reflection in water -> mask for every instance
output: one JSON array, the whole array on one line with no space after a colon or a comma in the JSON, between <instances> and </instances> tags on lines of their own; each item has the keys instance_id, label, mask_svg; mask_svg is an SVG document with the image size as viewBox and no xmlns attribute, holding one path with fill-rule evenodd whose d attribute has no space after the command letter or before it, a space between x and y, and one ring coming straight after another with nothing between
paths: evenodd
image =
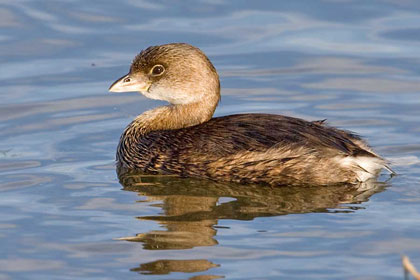
<instances>
[{"instance_id":1,"label":"reflection in water","mask_svg":"<svg viewBox=\"0 0 420 280\"><path fill-rule=\"evenodd\" d=\"M273 187L254 185L243 185L169 176L161 176L147 175L130 172L119 172L119 178L124 190L138 192L139 195L147 197L146 201L160 201L157 205L164 211L163 215L138 217L142 220L153 220L164 226L167 230L155 230L144 233L140 233L133 237L123 237L124 240L143 243L145 249L154 250L181 249L187 249L199 246L212 246L218 244L215 238L218 219L252 220L257 217L261 217L314 212L351 212L364 207L355 205L368 200L370 196L383 190L386 184L376 182L369 182L362 185L343 185L323 187ZM143 264L132 270L154 274L159 274L179 271L188 272L206 270L216 265L206 260L159 260L154 262Z\"/></svg>"},{"instance_id":2,"label":"reflection in water","mask_svg":"<svg viewBox=\"0 0 420 280\"><path fill-rule=\"evenodd\" d=\"M153 262L142 264L138 267L130 270L139 272L143 274L168 274L172 272L180 272L189 273L205 271L211 268L220 266L203 259L196 260L158 260Z\"/></svg>"}]
</instances>

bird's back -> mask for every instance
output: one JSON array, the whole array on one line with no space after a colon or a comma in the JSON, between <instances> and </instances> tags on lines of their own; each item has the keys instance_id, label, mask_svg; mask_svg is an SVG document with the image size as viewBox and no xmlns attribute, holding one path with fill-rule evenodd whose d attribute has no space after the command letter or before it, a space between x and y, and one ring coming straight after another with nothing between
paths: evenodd
<instances>
[{"instance_id":1,"label":"bird's back","mask_svg":"<svg viewBox=\"0 0 420 280\"><path fill-rule=\"evenodd\" d=\"M203 177L212 179L248 183L263 183L274 185L315 184L354 183L375 176L384 164L383 160L373 153L359 137L349 132L330 127L320 122L310 122L300 119L278 115L262 114L242 114L214 118L202 124L181 129L152 131L141 136L133 149L129 150L125 143L131 143L123 138L131 136L123 134L117 156L120 165L140 169L146 172L177 174L183 176Z\"/></svg>"}]
</instances>

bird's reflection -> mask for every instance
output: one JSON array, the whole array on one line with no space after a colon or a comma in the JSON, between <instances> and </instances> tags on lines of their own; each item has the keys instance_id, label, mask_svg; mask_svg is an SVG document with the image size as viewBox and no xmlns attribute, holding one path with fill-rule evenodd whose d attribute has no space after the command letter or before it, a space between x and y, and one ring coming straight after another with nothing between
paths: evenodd
<instances>
[{"instance_id":1,"label":"bird's reflection","mask_svg":"<svg viewBox=\"0 0 420 280\"><path fill-rule=\"evenodd\" d=\"M178 272L189 273L205 271L211 268L217 267L219 266L207 260L201 259L195 260L159 260L147 263L141 264L139 267L131 269L131 271L135 271L144 274L168 274L172 272Z\"/></svg>"},{"instance_id":2,"label":"bird's reflection","mask_svg":"<svg viewBox=\"0 0 420 280\"><path fill-rule=\"evenodd\" d=\"M252 220L257 217L262 217L301 213L318 212L351 212L364 207L360 203L368 200L370 196L382 190L386 187L385 183L369 182L359 185L349 185L301 187L272 187L256 185L242 185L168 176L154 176L120 171L118 175L124 190L136 192L142 196L146 196L148 201L160 201L158 205L163 211L163 215L137 217L141 220L153 220L164 226L165 230L155 230L144 233L140 233L135 236L122 238L127 241L142 242L145 249L154 250L177 249L187 249L199 246L210 246L218 244L216 238L218 219ZM158 260L158 261L141 265L133 270L146 273L158 274L179 271L180 267L197 271L203 271L212 267L213 263L201 260Z\"/></svg>"}]
</instances>

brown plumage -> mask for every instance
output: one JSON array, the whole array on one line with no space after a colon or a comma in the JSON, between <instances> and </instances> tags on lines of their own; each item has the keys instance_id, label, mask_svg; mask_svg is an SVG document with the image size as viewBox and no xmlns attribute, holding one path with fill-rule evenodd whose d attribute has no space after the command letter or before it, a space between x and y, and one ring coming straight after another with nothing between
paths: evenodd
<instances>
[{"instance_id":1,"label":"brown plumage","mask_svg":"<svg viewBox=\"0 0 420 280\"><path fill-rule=\"evenodd\" d=\"M121 137L117 152L117 163L119 168L136 169L149 173L178 175L244 183L263 183L271 185L324 185L342 183L355 183L374 178L382 168L386 168L385 161L378 156L355 134L324 125L324 121L309 122L301 119L278 115L262 114L243 114L212 118L215 109L220 98L220 88L218 75L214 67L205 55L199 49L187 44L178 43L149 47L136 56L127 75L119 79L110 87L110 91L118 92L127 91L141 91L146 97L169 101L171 105L153 109L138 116L126 129Z\"/></svg>"}]
</instances>

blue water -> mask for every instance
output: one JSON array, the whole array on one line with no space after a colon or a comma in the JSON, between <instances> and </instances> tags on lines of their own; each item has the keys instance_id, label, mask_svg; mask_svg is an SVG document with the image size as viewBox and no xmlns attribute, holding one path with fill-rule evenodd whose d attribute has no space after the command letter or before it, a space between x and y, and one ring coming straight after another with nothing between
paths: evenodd
<instances>
[{"instance_id":1,"label":"blue water","mask_svg":"<svg viewBox=\"0 0 420 280\"><path fill-rule=\"evenodd\" d=\"M5 0L0 5L0 279L199 279L403 279L400 257L405 253L419 269L420 267L420 2L407 0L358 1L322 0L292 1L228 1L222 0L182 1L19 1ZM142 177L131 175L119 179L115 171L114 156L119 137L124 127L139 113L162 104L134 93L111 94L106 91L114 80L127 72L132 58L144 47L169 42L186 42L198 46L210 57L221 76L222 98L216 116L243 112L262 112L284 114L311 120L327 119L331 125L355 131L365 137L378 153L389 159L399 176L364 191L332 188L263 188L166 177Z\"/></svg>"}]
</instances>

